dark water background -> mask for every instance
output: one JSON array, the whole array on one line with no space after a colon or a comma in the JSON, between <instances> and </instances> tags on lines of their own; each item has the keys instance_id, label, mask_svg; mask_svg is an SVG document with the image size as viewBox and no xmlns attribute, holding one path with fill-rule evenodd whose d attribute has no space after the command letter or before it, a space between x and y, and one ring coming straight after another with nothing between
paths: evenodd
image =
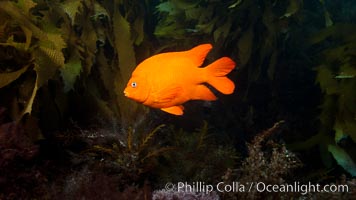
<instances>
[{"instance_id":1,"label":"dark water background","mask_svg":"<svg viewBox=\"0 0 356 200\"><path fill-rule=\"evenodd\" d=\"M288 199L301 197L300 193L215 193L209 197L199 194L165 192L157 194L168 183L203 181L208 184L239 182L243 184L253 181L274 184L294 183L350 184L350 192L328 193L308 193L307 198L355 199L356 151L355 147L356 133L356 45L356 4L354 0L309 0L270 1L248 0L238 1L232 0L216 1L212 0L122 1L103 0L99 1L25 1L2 1L0 19L0 77L10 83L0 83L0 199L151 199L154 192L156 199L186 198L209 199ZM139 62L157 53L186 50L203 43L211 43L214 47L203 65L204 66L223 56L230 56L238 65L228 76L237 86L232 95L223 95L214 90L219 99L214 102L192 101L185 103L185 114L179 117L167 114L157 109L150 109L125 98L122 92L131 73ZM3 74L25 69L18 77ZM28 49L17 44L26 44L30 40ZM33 109L28 113L24 112L27 106Z\"/></svg>"}]
</instances>

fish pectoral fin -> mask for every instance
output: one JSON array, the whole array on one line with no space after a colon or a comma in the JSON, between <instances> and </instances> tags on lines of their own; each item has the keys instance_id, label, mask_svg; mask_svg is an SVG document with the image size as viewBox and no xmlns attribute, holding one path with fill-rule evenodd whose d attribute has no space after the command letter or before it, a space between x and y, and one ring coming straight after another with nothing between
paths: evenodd
<instances>
[{"instance_id":1,"label":"fish pectoral fin","mask_svg":"<svg viewBox=\"0 0 356 200\"><path fill-rule=\"evenodd\" d=\"M213 94L209 88L204 85L197 85L195 88L193 96L192 94L192 99L195 100L200 100L213 101L217 99L217 97Z\"/></svg>"},{"instance_id":2,"label":"fish pectoral fin","mask_svg":"<svg viewBox=\"0 0 356 200\"><path fill-rule=\"evenodd\" d=\"M161 108L161 110L174 115L183 115L183 113L184 107L181 105L177 105L179 106L174 106L165 108Z\"/></svg>"},{"instance_id":3,"label":"fish pectoral fin","mask_svg":"<svg viewBox=\"0 0 356 200\"><path fill-rule=\"evenodd\" d=\"M167 87L159 92L159 93L153 95L155 96L154 101L156 103L166 103L171 102L175 99L180 95L182 94L183 89L180 87Z\"/></svg>"}]
</instances>

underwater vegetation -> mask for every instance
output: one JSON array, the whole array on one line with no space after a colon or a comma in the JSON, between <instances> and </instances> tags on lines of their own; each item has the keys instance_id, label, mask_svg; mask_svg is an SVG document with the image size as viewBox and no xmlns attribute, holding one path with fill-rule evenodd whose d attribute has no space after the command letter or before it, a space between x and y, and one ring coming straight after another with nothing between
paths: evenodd
<instances>
[{"instance_id":1,"label":"underwater vegetation","mask_svg":"<svg viewBox=\"0 0 356 200\"><path fill-rule=\"evenodd\" d=\"M351 0L330 1L324 0L221 0L52 0L1 0L0 5L0 199L175 199L179 198L244 199L328 198L351 199L355 197L356 156L356 4ZM195 101L184 103L184 116L172 116L159 110L148 108L125 97L123 92L137 64L159 53L184 51L208 42L214 46L201 66L207 66L222 57L230 57L237 65L227 76L236 86L234 94L226 96L219 93L218 88L206 86L219 101L209 102ZM212 193L208 196L193 192L168 191L164 189L167 182L176 183L180 181L203 181L207 183L260 181L270 184L282 184L296 181L326 184L349 185L349 192L329 193L309 193L304 196L298 193Z\"/></svg>"},{"instance_id":2,"label":"underwater vegetation","mask_svg":"<svg viewBox=\"0 0 356 200\"><path fill-rule=\"evenodd\" d=\"M356 176L356 165L354 159L355 151L354 144L356 141L355 132L356 134L356 102L356 93L352 90L355 86L356 65L355 60L355 36L348 33L356 30L355 25L349 24L338 24L326 28L314 34L308 41L315 56L314 61L316 65L315 69L317 73L316 81L320 86L323 93L323 101L320 107L321 111L319 116L320 122L320 128L318 133L308 140L298 145L298 148L309 148L317 144L322 151L324 164L331 167L331 163L330 155L332 155L339 165L349 172L352 176ZM326 43L330 43L327 48L322 48ZM331 154L323 152L328 150Z\"/></svg>"}]
</instances>

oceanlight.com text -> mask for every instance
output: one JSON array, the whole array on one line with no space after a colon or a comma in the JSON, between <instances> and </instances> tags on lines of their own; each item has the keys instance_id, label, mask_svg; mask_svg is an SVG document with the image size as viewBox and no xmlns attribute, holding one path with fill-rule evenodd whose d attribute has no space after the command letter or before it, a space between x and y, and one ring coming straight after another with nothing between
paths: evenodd
<instances>
[{"instance_id":1,"label":"oceanlight.com text","mask_svg":"<svg viewBox=\"0 0 356 200\"><path fill-rule=\"evenodd\" d=\"M328 185L312 184L311 182L305 183L296 182L289 184L267 184L263 182L252 182L248 183L232 182L230 183L220 182L214 185L212 184L207 184L203 182L198 181L189 183L187 182L178 182L177 184L169 183L166 184L166 190L176 190L180 192L196 192L209 193L214 191L224 193L235 192L233 193L242 192L262 192L275 193L279 192L286 193L288 192L297 193L304 195L308 193L321 192L331 193L340 192L349 192L349 188L348 185L344 185L326 184Z\"/></svg>"}]
</instances>

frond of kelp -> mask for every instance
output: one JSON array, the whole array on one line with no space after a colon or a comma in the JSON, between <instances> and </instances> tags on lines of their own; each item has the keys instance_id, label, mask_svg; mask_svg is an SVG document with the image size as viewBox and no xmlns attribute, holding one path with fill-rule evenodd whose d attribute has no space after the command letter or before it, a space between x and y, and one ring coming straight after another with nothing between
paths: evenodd
<instances>
[{"instance_id":1,"label":"frond of kelp","mask_svg":"<svg viewBox=\"0 0 356 200\"><path fill-rule=\"evenodd\" d=\"M72 25L74 25L75 24L76 16L79 15L83 8L83 0L66 0L61 6L63 10L68 16L70 20Z\"/></svg>"},{"instance_id":2,"label":"frond of kelp","mask_svg":"<svg viewBox=\"0 0 356 200\"><path fill-rule=\"evenodd\" d=\"M91 1L87 0L43 1L22 0L18 1L0 1L1 16L0 25L0 45L4 47L10 46L20 51L25 51L32 56L27 63L7 72L12 74L5 74L0 86L3 87L18 79L20 75L27 72L26 68L35 69L37 79L33 88L32 95L28 97L26 106L16 115L15 119L21 119L24 114L31 113L34 100L37 95L37 90L46 84L49 79L63 80L64 92L75 89L75 84L80 76L82 81L80 86L84 88L88 97L92 98L91 102L97 102L95 107L101 116L107 119L121 119L123 125L127 128L133 123L136 115L145 112L139 106L123 96L122 91L133 69L136 65L135 45L141 45L144 37L143 27L144 23L144 11L140 2L126 1ZM88 80L89 75L99 77L96 81ZM117 8L125 8L123 12ZM92 75L99 72L99 76ZM56 76L59 70L60 77ZM104 86L104 90L100 87Z\"/></svg>"},{"instance_id":3,"label":"frond of kelp","mask_svg":"<svg viewBox=\"0 0 356 200\"><path fill-rule=\"evenodd\" d=\"M25 72L29 66L30 65L28 65L16 71L8 73L1 73L0 76L0 88L1 88L9 84L19 78L19 76Z\"/></svg>"},{"instance_id":4,"label":"frond of kelp","mask_svg":"<svg viewBox=\"0 0 356 200\"><path fill-rule=\"evenodd\" d=\"M174 38L175 41L179 41L175 45L191 46L197 41L215 43L215 53L222 51L227 51L232 58L236 60L240 70L247 71L242 73L247 73L248 80L248 84L254 83L263 76L263 70L267 68L267 75L270 80L274 80L275 76L277 62L283 47L279 45L279 41L286 39L290 30L289 23L293 21L298 21L298 15L303 7L303 0L274 1L260 1L256 0L234 1L217 1L211 0L195 1L173 0L161 0L163 1L155 8L161 19L155 29L155 35L163 40L166 38ZM254 33L258 30L258 34Z\"/></svg>"},{"instance_id":5,"label":"frond of kelp","mask_svg":"<svg viewBox=\"0 0 356 200\"><path fill-rule=\"evenodd\" d=\"M59 32L55 32L56 30L52 28L44 22L42 23L43 27L39 27L31 20L36 18L29 11L37 5L32 0L24 0L17 3L9 1L4 1L0 2L0 9L9 15L12 20L18 23L21 28L26 39L23 46L23 50L27 51L32 54L34 66L37 73L37 78L31 97L27 100L27 104L23 110L16 116L17 120L27 113L31 113L32 104L36 95L38 88L45 84L48 79L52 78L57 69L64 66L64 56L61 50L66 47L66 46ZM8 45L20 49L21 46L18 41L13 41L11 36L4 45ZM31 46L32 37L36 38L39 41Z\"/></svg>"},{"instance_id":6,"label":"frond of kelp","mask_svg":"<svg viewBox=\"0 0 356 200\"><path fill-rule=\"evenodd\" d=\"M317 49L316 55L314 61L317 65L316 69L317 73L316 81L319 85L324 94L324 99L322 104L320 105L321 111L319 118L321 125L319 129L319 133L315 136L311 137L308 141L292 145L297 148L309 148L318 144L320 148L325 150L321 152L323 158L328 158L332 155L337 163L343 167L347 171L355 177L356 171L355 159L351 156L355 153L353 148L346 146L342 147L338 145L343 139L351 138L356 143L356 120L354 117L356 114L356 93L353 91L356 86L356 67L355 63L356 57L356 35L356 26L352 24L334 24L314 34L308 41L311 49ZM323 159L326 166L332 166L331 159ZM324 47L322 45L332 42L335 45Z\"/></svg>"}]
</instances>

